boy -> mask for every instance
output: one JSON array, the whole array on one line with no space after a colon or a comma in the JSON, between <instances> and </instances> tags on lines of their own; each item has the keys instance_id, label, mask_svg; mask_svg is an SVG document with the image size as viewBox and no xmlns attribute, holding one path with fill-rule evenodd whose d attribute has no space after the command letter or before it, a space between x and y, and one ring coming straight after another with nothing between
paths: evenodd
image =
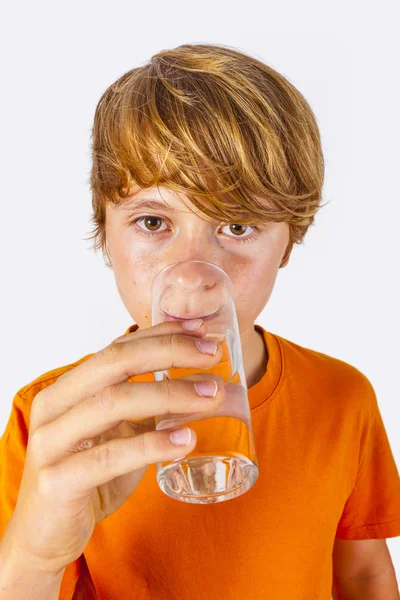
<instances>
[{"instance_id":1,"label":"boy","mask_svg":"<svg viewBox=\"0 0 400 600\"><path fill-rule=\"evenodd\" d=\"M281 75L263 63L229 47L198 44L161 51L144 66L124 74L102 95L94 116L92 185L95 249L101 248L113 271L121 298L136 324L102 350L40 376L17 392L0 446L0 598L57 598L164 599L186 598L314 600L345 599L399 598L395 574L384 538L400 535L400 486L399 477L371 382L355 367L272 334L254 323L271 295L278 270L287 264L294 243L301 243L320 206L325 166L315 117L303 96ZM200 398L190 381L155 383L151 372L174 365L208 367L221 360L221 348L200 348L208 323L192 322L192 332L176 321L151 327L151 286L154 276L169 263L195 258L221 265L233 283L260 476L251 490L232 501L202 506L176 502L158 490L154 463L188 454L196 445L195 431L179 430L180 439L171 439L167 430L155 432L154 415L170 412L209 411L224 399L222 387L214 398Z\"/></svg>"}]
</instances>

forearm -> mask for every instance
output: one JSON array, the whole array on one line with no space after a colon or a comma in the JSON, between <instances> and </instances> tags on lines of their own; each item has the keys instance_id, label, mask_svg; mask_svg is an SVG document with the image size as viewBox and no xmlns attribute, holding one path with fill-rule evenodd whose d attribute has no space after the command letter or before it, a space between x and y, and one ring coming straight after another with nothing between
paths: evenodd
<instances>
[{"instance_id":1,"label":"forearm","mask_svg":"<svg viewBox=\"0 0 400 600\"><path fill-rule=\"evenodd\" d=\"M333 600L400 600L400 596L395 573L393 567L380 574L370 577L360 578L349 580L334 578L332 588L332 596Z\"/></svg>"},{"instance_id":2,"label":"forearm","mask_svg":"<svg viewBox=\"0 0 400 600\"><path fill-rule=\"evenodd\" d=\"M64 570L57 575L43 573L27 569L24 565L19 564L8 555L5 548L0 544L0 600L15 600L21 598L26 598L30 600L58 600Z\"/></svg>"}]
</instances>

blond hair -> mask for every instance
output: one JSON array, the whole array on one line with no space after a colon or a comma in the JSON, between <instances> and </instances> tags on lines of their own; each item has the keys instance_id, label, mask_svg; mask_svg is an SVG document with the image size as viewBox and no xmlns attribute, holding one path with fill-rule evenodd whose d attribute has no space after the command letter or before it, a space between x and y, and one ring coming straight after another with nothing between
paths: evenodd
<instances>
[{"instance_id":1,"label":"blond hair","mask_svg":"<svg viewBox=\"0 0 400 600\"><path fill-rule=\"evenodd\" d=\"M104 258L108 257L105 232L106 202L118 204L128 197L135 187L144 188L160 185L187 196L196 208L212 218L245 225L257 225L257 220L289 223L290 240L281 264L286 264L295 243L301 243L320 206L324 175L324 162L319 131L313 111L301 93L282 75L259 60L228 46L211 44L185 44L175 48L159 51L145 64L127 72L106 89L96 107L92 132L92 165L89 183L91 188L94 230L88 239L94 239L94 250L102 249ZM255 195L261 196L265 201L256 200Z\"/></svg>"}]
</instances>

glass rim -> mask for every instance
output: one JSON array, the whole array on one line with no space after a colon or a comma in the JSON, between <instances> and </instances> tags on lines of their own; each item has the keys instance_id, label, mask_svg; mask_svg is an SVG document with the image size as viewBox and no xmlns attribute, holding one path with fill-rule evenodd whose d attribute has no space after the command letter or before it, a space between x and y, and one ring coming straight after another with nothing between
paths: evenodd
<instances>
[{"instance_id":1,"label":"glass rim","mask_svg":"<svg viewBox=\"0 0 400 600\"><path fill-rule=\"evenodd\" d=\"M153 284L157 279L160 276L166 271L180 264L188 262L200 263L211 266L219 270L226 280L231 284L231 280L225 271L220 267L214 263L198 259L185 259L172 263L166 266L160 271L156 275L154 279Z\"/></svg>"}]
</instances>

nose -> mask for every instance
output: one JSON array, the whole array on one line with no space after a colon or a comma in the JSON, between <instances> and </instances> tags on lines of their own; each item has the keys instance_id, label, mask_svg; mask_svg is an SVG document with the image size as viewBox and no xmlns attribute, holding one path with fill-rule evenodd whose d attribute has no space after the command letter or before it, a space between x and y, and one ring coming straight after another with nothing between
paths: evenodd
<instances>
[{"instance_id":1,"label":"nose","mask_svg":"<svg viewBox=\"0 0 400 600\"><path fill-rule=\"evenodd\" d=\"M223 302L224 298L224 275L222 271L210 267L210 263L198 260L179 261L166 270L163 284L162 307L168 314L185 318L193 318L215 313Z\"/></svg>"},{"instance_id":2,"label":"nose","mask_svg":"<svg viewBox=\"0 0 400 600\"><path fill-rule=\"evenodd\" d=\"M200 262L183 262L179 267L179 273L171 284L175 287L180 289L183 292L187 292L191 293L212 288L216 285L216 275L208 269Z\"/></svg>"}]
</instances>

